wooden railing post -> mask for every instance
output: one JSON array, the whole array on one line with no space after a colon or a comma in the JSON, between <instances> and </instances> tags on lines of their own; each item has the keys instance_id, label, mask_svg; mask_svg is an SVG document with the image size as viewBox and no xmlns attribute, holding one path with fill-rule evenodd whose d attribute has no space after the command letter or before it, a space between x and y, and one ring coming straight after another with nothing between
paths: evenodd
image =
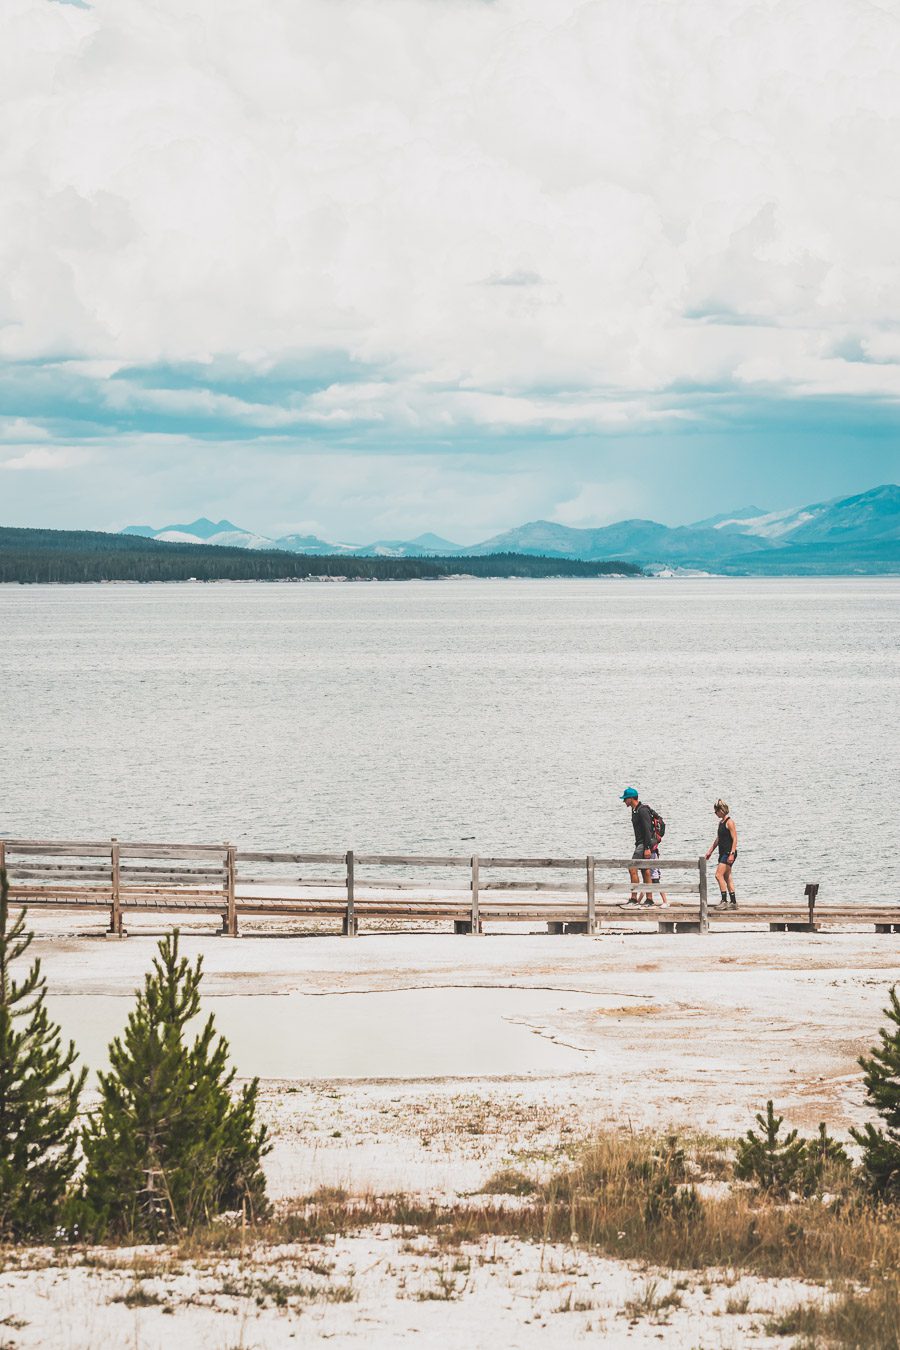
<instances>
[{"instance_id":1,"label":"wooden railing post","mask_svg":"<svg viewBox=\"0 0 900 1350\"><path fill-rule=\"evenodd\" d=\"M230 937L238 937L238 924L236 908L236 850L234 846L226 844L225 870L226 912L224 918L223 933Z\"/></svg>"},{"instance_id":2,"label":"wooden railing post","mask_svg":"<svg viewBox=\"0 0 900 1350\"><path fill-rule=\"evenodd\" d=\"M699 926L701 934L709 932L708 905L707 860L704 854L698 860L700 908L699 913Z\"/></svg>"},{"instance_id":3,"label":"wooden railing post","mask_svg":"<svg viewBox=\"0 0 900 1350\"><path fill-rule=\"evenodd\" d=\"M595 877L595 865L593 855L588 855L586 859L587 916L587 932L589 936L595 934L596 930Z\"/></svg>"},{"instance_id":4,"label":"wooden railing post","mask_svg":"<svg viewBox=\"0 0 900 1350\"><path fill-rule=\"evenodd\" d=\"M121 905L121 875L120 848L117 838L112 838L110 852L111 886L110 925L107 936L120 938L126 935L123 931Z\"/></svg>"},{"instance_id":5,"label":"wooden railing post","mask_svg":"<svg viewBox=\"0 0 900 1350\"><path fill-rule=\"evenodd\" d=\"M352 849L346 853L346 884L347 900L346 911L343 922L343 932L345 936L354 937L358 935L358 923L355 913L355 874L354 853Z\"/></svg>"},{"instance_id":6,"label":"wooden railing post","mask_svg":"<svg viewBox=\"0 0 900 1350\"><path fill-rule=\"evenodd\" d=\"M479 855L473 855L471 859L471 925L470 930L472 935L480 934L481 930L479 888Z\"/></svg>"},{"instance_id":7,"label":"wooden railing post","mask_svg":"<svg viewBox=\"0 0 900 1350\"><path fill-rule=\"evenodd\" d=\"M806 885L805 892L808 902L808 920L811 930L815 925L815 906L819 887L819 883L811 883Z\"/></svg>"}]
</instances>

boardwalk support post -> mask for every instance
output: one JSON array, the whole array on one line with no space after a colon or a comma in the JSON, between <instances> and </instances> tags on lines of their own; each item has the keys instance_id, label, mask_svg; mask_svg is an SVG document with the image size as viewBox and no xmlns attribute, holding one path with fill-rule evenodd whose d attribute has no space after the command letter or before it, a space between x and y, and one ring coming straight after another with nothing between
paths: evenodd
<instances>
[{"instance_id":1,"label":"boardwalk support post","mask_svg":"<svg viewBox=\"0 0 900 1350\"><path fill-rule=\"evenodd\" d=\"M123 929L121 906L121 878L120 847L117 839L113 838L111 842L110 855L110 883L111 887L110 926L106 933L107 938L121 938L128 936Z\"/></svg>"},{"instance_id":2,"label":"boardwalk support post","mask_svg":"<svg viewBox=\"0 0 900 1350\"><path fill-rule=\"evenodd\" d=\"M342 923L343 936L354 937L358 936L358 922L355 911L355 874L354 851L350 849L346 854L346 890L347 898L346 911Z\"/></svg>"},{"instance_id":3,"label":"boardwalk support post","mask_svg":"<svg viewBox=\"0 0 900 1350\"><path fill-rule=\"evenodd\" d=\"M597 931L595 885L595 865L593 855L588 855L586 859L587 914L587 926L586 930L588 935L594 935Z\"/></svg>"},{"instance_id":4,"label":"boardwalk support post","mask_svg":"<svg viewBox=\"0 0 900 1350\"><path fill-rule=\"evenodd\" d=\"M238 937L238 924L236 908L236 850L234 846L226 844L225 853L225 899L226 905L223 920L222 935L233 937Z\"/></svg>"},{"instance_id":5,"label":"boardwalk support post","mask_svg":"<svg viewBox=\"0 0 900 1350\"><path fill-rule=\"evenodd\" d=\"M786 920L769 923L769 932L819 932L819 926L814 920L815 903L819 887L819 883L811 883L806 885L804 893L807 899L808 918L806 922Z\"/></svg>"},{"instance_id":6,"label":"boardwalk support post","mask_svg":"<svg viewBox=\"0 0 900 1350\"><path fill-rule=\"evenodd\" d=\"M815 906L819 887L819 883L811 883L806 885L805 892L808 902L808 911L810 930L815 932Z\"/></svg>"},{"instance_id":7,"label":"boardwalk support post","mask_svg":"<svg viewBox=\"0 0 900 1350\"><path fill-rule=\"evenodd\" d=\"M473 855L471 859L471 922L470 934L475 935L481 934L479 883L479 855Z\"/></svg>"},{"instance_id":8,"label":"boardwalk support post","mask_svg":"<svg viewBox=\"0 0 900 1350\"><path fill-rule=\"evenodd\" d=\"M699 932L704 933L709 933L708 901L707 860L705 855L698 858L700 907L699 911Z\"/></svg>"}]
</instances>

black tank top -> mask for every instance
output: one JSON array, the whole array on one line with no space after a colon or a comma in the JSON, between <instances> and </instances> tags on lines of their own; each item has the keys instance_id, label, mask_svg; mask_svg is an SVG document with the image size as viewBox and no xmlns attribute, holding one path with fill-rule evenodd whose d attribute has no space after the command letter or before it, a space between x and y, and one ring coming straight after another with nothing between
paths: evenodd
<instances>
[{"instance_id":1,"label":"black tank top","mask_svg":"<svg viewBox=\"0 0 900 1350\"><path fill-rule=\"evenodd\" d=\"M720 821L718 828L718 849L720 854L730 854L733 850L733 843L731 833L728 827L728 822L731 818L726 816L725 820Z\"/></svg>"}]
</instances>

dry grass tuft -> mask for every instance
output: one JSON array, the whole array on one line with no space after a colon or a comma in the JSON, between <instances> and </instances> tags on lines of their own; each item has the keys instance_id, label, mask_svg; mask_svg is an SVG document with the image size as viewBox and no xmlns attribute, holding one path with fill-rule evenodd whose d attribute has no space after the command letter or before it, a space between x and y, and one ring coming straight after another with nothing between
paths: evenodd
<instances>
[{"instance_id":1,"label":"dry grass tuft","mask_svg":"<svg viewBox=\"0 0 900 1350\"><path fill-rule=\"evenodd\" d=\"M800 1304L766 1323L766 1330L770 1335L793 1336L797 1350L817 1350L821 1347L833 1347L843 1350L897 1350L900 1345L900 1281L894 1276L876 1282L867 1290L847 1290L828 1306Z\"/></svg>"},{"instance_id":2,"label":"dry grass tuft","mask_svg":"<svg viewBox=\"0 0 900 1350\"><path fill-rule=\"evenodd\" d=\"M681 1307L683 1301L680 1293L673 1289L663 1292L657 1279L648 1279L638 1296L625 1304L624 1311L629 1320L636 1321L647 1317L657 1322L665 1322L670 1311Z\"/></svg>"},{"instance_id":3,"label":"dry grass tuft","mask_svg":"<svg viewBox=\"0 0 900 1350\"><path fill-rule=\"evenodd\" d=\"M120 1293L114 1294L109 1301L113 1303L121 1303L130 1308L154 1306L166 1303L165 1298L153 1290L147 1288L137 1279L132 1287Z\"/></svg>"},{"instance_id":4,"label":"dry grass tuft","mask_svg":"<svg viewBox=\"0 0 900 1350\"><path fill-rule=\"evenodd\" d=\"M387 1225L404 1242L421 1244L424 1238L437 1258L430 1280L413 1298L451 1300L464 1294L470 1275L461 1247L497 1237L591 1249L615 1258L644 1263L661 1271L729 1271L732 1283L745 1274L821 1283L838 1291L830 1301L793 1310L772 1321L773 1334L799 1336L803 1345L900 1350L900 1226L896 1209L873 1203L844 1167L830 1179L827 1199L810 1195L785 1204L733 1181L726 1142L705 1137L684 1141L659 1136L608 1133L577 1146L547 1181L510 1167L493 1176L481 1194L442 1204L401 1195L353 1198L336 1188L325 1188L245 1228L235 1219L219 1221L174 1246L127 1255L114 1249L44 1248L30 1254L33 1260L92 1265L131 1273L136 1289L142 1278L215 1263L223 1256L253 1265L272 1260L272 1248L291 1248L292 1279L260 1278L242 1264L228 1291L264 1305L349 1300L355 1296L351 1285L334 1282L326 1251L337 1237ZM677 1305L684 1282L660 1285L656 1276L625 1310L629 1317L663 1318ZM725 1308L729 1315L747 1314L749 1303L737 1290ZM696 1190L697 1182L732 1181L710 1198ZM13 1268L17 1263L7 1250L0 1255Z\"/></svg>"},{"instance_id":5,"label":"dry grass tuft","mask_svg":"<svg viewBox=\"0 0 900 1350\"><path fill-rule=\"evenodd\" d=\"M322 1192L255 1225L245 1235L250 1246L328 1242L336 1236L384 1223L400 1229L405 1238L427 1233L438 1247L447 1248L493 1236L568 1243L573 1240L612 1256L679 1270L723 1268L765 1276L827 1282L852 1280L865 1285L878 1273L900 1269L900 1229L895 1211L875 1205L853 1188L846 1176L835 1180L843 1189L831 1195L827 1204L815 1196L782 1205L737 1185L717 1199L702 1199L693 1184L709 1176L697 1161L714 1157L716 1177L722 1174L722 1155L705 1140L699 1145L651 1136L607 1134L594 1139L580 1149L575 1161L542 1183L512 1169L497 1174L484 1189L501 1200L481 1203L475 1196L446 1205L398 1196L346 1199L338 1192ZM246 1239L235 1224L217 1223L179 1246L175 1255L183 1261L213 1250L234 1255ZM502 1195L516 1196L516 1204L503 1205Z\"/></svg>"},{"instance_id":6,"label":"dry grass tuft","mask_svg":"<svg viewBox=\"0 0 900 1350\"><path fill-rule=\"evenodd\" d=\"M518 1196L533 1195L538 1189L536 1182L523 1171L513 1168L503 1168L491 1176L481 1189L481 1194L502 1195L514 1195Z\"/></svg>"},{"instance_id":7,"label":"dry grass tuft","mask_svg":"<svg viewBox=\"0 0 900 1350\"><path fill-rule=\"evenodd\" d=\"M259 1308L274 1307L285 1309L295 1302L306 1304L313 1303L347 1303L356 1300L356 1293L351 1284L329 1283L319 1284L305 1281L285 1280L276 1275L268 1275L263 1277L250 1276L226 1279L222 1283L220 1293L225 1296L241 1299L252 1299Z\"/></svg>"}]
</instances>

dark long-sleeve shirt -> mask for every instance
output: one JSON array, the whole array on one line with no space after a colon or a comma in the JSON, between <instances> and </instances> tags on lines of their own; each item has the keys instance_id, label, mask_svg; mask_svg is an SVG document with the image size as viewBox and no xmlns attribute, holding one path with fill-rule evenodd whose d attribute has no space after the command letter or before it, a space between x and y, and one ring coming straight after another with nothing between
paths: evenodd
<instances>
[{"instance_id":1,"label":"dark long-sleeve shirt","mask_svg":"<svg viewBox=\"0 0 900 1350\"><path fill-rule=\"evenodd\" d=\"M632 822L636 847L642 850L652 850L656 848L657 842L653 828L650 807L642 803L632 812Z\"/></svg>"}]
</instances>

